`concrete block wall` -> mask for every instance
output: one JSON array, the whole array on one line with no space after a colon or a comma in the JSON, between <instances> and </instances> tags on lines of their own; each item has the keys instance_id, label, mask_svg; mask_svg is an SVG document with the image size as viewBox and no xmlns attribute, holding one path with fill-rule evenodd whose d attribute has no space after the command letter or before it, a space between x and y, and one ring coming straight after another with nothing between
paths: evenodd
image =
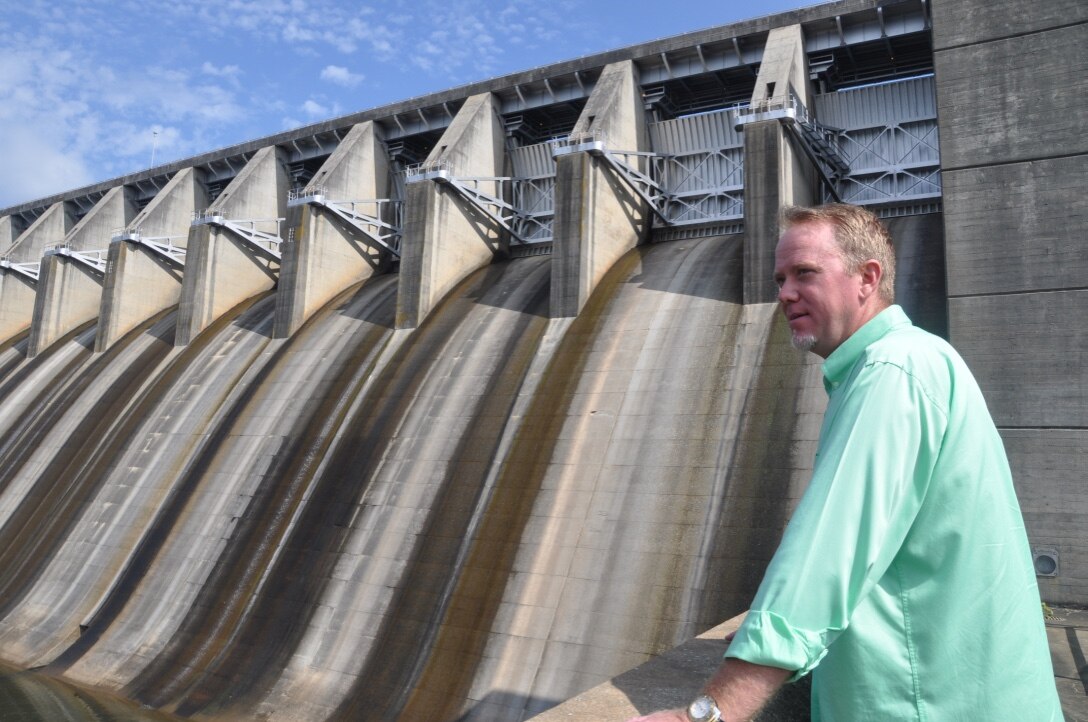
<instances>
[{"instance_id":1,"label":"concrete block wall","mask_svg":"<svg viewBox=\"0 0 1088 722\"><path fill-rule=\"evenodd\" d=\"M236 305L274 287L278 277L279 264L260 255L250 248L230 230L206 225L190 227L187 246L186 271L182 284L178 324L175 345L186 346L206 327ZM228 220L266 220L260 230L268 232L275 229L275 224L267 221L285 217L287 193L290 184L284 152L276 146L266 146L257 152L208 210L219 214Z\"/></svg>"},{"instance_id":2,"label":"concrete block wall","mask_svg":"<svg viewBox=\"0 0 1088 722\"><path fill-rule=\"evenodd\" d=\"M95 352L103 352L130 330L161 311L178 304L180 297L183 269L144 246L130 241L119 241L110 244L95 345ZM193 212L207 207L207 196L200 169L188 168L177 172L169 182L128 225L146 238L167 238L172 245L185 248Z\"/></svg>"},{"instance_id":3,"label":"concrete block wall","mask_svg":"<svg viewBox=\"0 0 1088 722\"><path fill-rule=\"evenodd\" d=\"M391 254L381 250L361 233L347 225L330 211L318 206L306 205L288 209L288 226L294 229L293 242L285 246L278 290L274 334L276 338L288 338L314 313L347 287L389 267L392 263ZM389 161L376 124L369 121L353 127L311 181L310 186L323 188L329 202L363 201L389 198ZM365 203L358 208L361 213L374 214L378 208Z\"/></svg>"},{"instance_id":4,"label":"concrete block wall","mask_svg":"<svg viewBox=\"0 0 1088 722\"><path fill-rule=\"evenodd\" d=\"M1088 296L1082 279L1088 268L1082 232L1088 222L1088 200L1083 192L1088 176L1088 123L1084 99L1088 94L1088 5L1072 0L1025 4L1008 0L940 0L933 5L933 29L942 168L948 283L949 334L978 378L1007 446L1032 547L1059 553L1058 574L1037 578L1046 601L1084 603L1088 600L1088 502L1083 493L1084 459L1088 446L1088 336L1080 317Z\"/></svg>"}]
</instances>

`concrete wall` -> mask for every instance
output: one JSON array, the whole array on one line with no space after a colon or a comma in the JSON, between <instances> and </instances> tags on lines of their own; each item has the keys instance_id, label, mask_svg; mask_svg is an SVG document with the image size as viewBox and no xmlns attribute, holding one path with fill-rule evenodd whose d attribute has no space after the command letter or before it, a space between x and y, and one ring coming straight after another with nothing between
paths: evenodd
<instances>
[{"instance_id":1,"label":"concrete wall","mask_svg":"<svg viewBox=\"0 0 1088 722\"><path fill-rule=\"evenodd\" d=\"M91 268L72 258L60 255L48 255L42 258L27 355L33 357L56 341L85 323L99 316L101 305L104 273ZM109 191L71 230L63 239L71 251L103 251L107 249L113 230L125 227L138 212L125 186L117 186Z\"/></svg>"},{"instance_id":2,"label":"concrete wall","mask_svg":"<svg viewBox=\"0 0 1088 722\"><path fill-rule=\"evenodd\" d=\"M1088 5L1072 0L1027 4L1008 1L942 0L933 6L935 59L945 206L950 336L976 374L1005 439L1033 547L1055 549L1059 555L1058 576L1039 578L1044 600L1084 603L1088 598L1088 505L1083 494L1083 459L1088 448L1088 339L1080 315L1088 296L1083 280L1088 264L1083 249L1088 206L1083 189L1088 178L1088 125L1083 103L1088 91L1088 53L1085 42Z\"/></svg>"},{"instance_id":3,"label":"concrete wall","mask_svg":"<svg viewBox=\"0 0 1088 722\"><path fill-rule=\"evenodd\" d=\"M101 303L99 327L95 342L95 352L102 352L111 346L123 335L159 312L179 303L182 279L182 268L146 247L129 241L119 241L110 245ZM184 247L187 243L192 213L207 206L207 194L201 178L202 172L195 169L185 169L175 174L170 181L132 221L129 225L146 238L168 238L173 245Z\"/></svg>"},{"instance_id":4,"label":"concrete wall","mask_svg":"<svg viewBox=\"0 0 1088 722\"><path fill-rule=\"evenodd\" d=\"M811 205L816 199L815 172L802 151L792 144L779 120L768 120L746 124L744 128L745 177L744 200L744 303L775 302L778 291L773 281L774 251L779 235L779 216L781 208L788 205ZM809 106L808 69L801 26L795 25L772 30L769 34L751 103L787 102L791 86L804 105Z\"/></svg>"},{"instance_id":5,"label":"concrete wall","mask_svg":"<svg viewBox=\"0 0 1088 722\"><path fill-rule=\"evenodd\" d=\"M649 231L649 210L647 204L608 167L604 159L584 152L558 157L555 199L551 314L553 318L576 316L606 272L623 254L645 240ZM645 151L650 146L636 68L631 61L606 66L572 132L572 136L588 135L603 140L609 151Z\"/></svg>"},{"instance_id":6,"label":"concrete wall","mask_svg":"<svg viewBox=\"0 0 1088 722\"><path fill-rule=\"evenodd\" d=\"M288 226L294 229L293 243L285 245L278 292L274 336L282 339L291 335L315 312L347 287L389 267L392 262L392 254L381 250L362 233L347 224L328 209L313 205L306 205L288 209ZM325 188L327 201L340 202L389 198L389 164L378 126L369 121L353 127L311 181L310 186ZM369 204L361 204L358 211L372 215L378 210Z\"/></svg>"},{"instance_id":7,"label":"concrete wall","mask_svg":"<svg viewBox=\"0 0 1088 722\"><path fill-rule=\"evenodd\" d=\"M20 228L15 219L11 215L0 217L0 256L6 255L13 245L18 237L25 228Z\"/></svg>"},{"instance_id":8,"label":"concrete wall","mask_svg":"<svg viewBox=\"0 0 1088 722\"><path fill-rule=\"evenodd\" d=\"M39 262L45 247L62 241L76 220L63 201L53 205L22 233L5 255L11 262ZM0 269L0 342L9 339L26 330L30 327L34 312L36 284L20 275Z\"/></svg>"},{"instance_id":9,"label":"concrete wall","mask_svg":"<svg viewBox=\"0 0 1088 722\"><path fill-rule=\"evenodd\" d=\"M186 263L180 301L179 318L175 345L186 346L204 329L216 319L245 300L274 287L278 276L279 264L260 255L250 248L230 230L200 224L189 229ZM258 151L208 210L217 212L229 220L250 220L283 218L286 210L286 197L290 182L287 172L284 152L275 146L269 146ZM275 229L275 223L266 223L258 230L271 231Z\"/></svg>"},{"instance_id":10,"label":"concrete wall","mask_svg":"<svg viewBox=\"0 0 1088 722\"><path fill-rule=\"evenodd\" d=\"M496 254L504 255L508 240L501 235L493 222L476 209L470 207L448 186L429 181L408 184L406 196L396 323L398 328L413 328L419 325L441 298L470 273L490 263ZM501 177L505 165L504 134L495 99L490 93L473 96L467 100L428 157L427 163L447 162L451 175L465 177Z\"/></svg>"}]
</instances>

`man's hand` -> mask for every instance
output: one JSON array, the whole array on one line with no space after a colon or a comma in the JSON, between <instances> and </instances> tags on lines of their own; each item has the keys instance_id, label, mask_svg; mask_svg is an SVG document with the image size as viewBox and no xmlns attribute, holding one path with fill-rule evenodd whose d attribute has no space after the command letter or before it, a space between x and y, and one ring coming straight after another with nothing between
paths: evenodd
<instances>
[{"instance_id":1,"label":"man's hand","mask_svg":"<svg viewBox=\"0 0 1088 722\"><path fill-rule=\"evenodd\" d=\"M631 718L628 722L687 722L687 717L684 710L681 709L677 710L668 710L656 712L649 715L635 718Z\"/></svg>"}]
</instances>

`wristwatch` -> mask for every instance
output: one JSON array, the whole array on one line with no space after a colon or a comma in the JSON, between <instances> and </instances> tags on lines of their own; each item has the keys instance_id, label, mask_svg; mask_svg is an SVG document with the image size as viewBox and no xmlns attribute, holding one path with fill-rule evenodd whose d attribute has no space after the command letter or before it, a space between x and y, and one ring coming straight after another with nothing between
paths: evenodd
<instances>
[{"instance_id":1,"label":"wristwatch","mask_svg":"<svg viewBox=\"0 0 1088 722\"><path fill-rule=\"evenodd\" d=\"M721 718L721 711L712 697L704 694L698 697L690 703L686 710L687 719L691 722L718 722Z\"/></svg>"}]
</instances>

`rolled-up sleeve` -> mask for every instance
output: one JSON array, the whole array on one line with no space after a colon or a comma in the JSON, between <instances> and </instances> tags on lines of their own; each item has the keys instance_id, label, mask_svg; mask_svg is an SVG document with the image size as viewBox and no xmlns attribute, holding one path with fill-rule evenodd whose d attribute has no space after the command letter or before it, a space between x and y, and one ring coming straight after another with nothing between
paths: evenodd
<instances>
[{"instance_id":1,"label":"rolled-up sleeve","mask_svg":"<svg viewBox=\"0 0 1088 722\"><path fill-rule=\"evenodd\" d=\"M725 656L794 671L793 680L811 671L850 623L853 612L887 572L910 529L926 493L947 423L947 405L910 373L894 363L862 359L841 384L831 389L812 478L769 566L746 619Z\"/></svg>"}]
</instances>

